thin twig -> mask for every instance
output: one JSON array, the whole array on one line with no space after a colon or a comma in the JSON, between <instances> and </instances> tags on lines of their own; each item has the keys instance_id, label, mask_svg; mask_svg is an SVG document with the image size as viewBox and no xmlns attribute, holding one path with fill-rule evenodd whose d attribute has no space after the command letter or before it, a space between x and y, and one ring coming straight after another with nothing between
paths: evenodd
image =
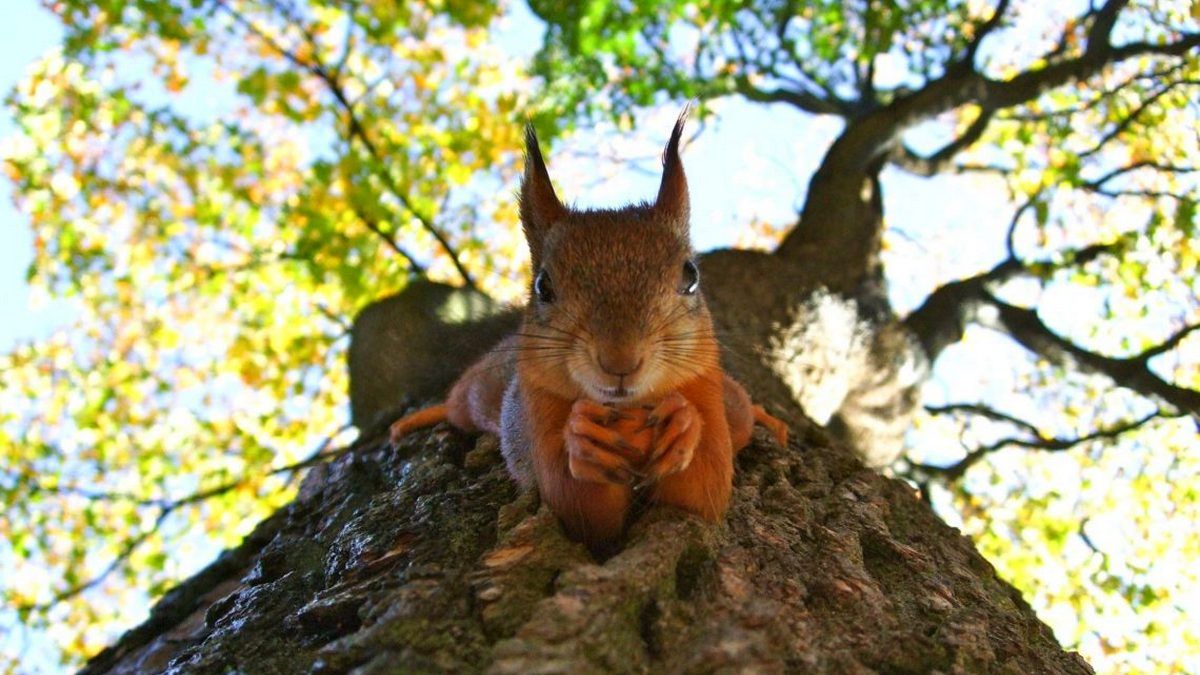
<instances>
[{"instance_id":1,"label":"thin twig","mask_svg":"<svg viewBox=\"0 0 1200 675\"><path fill-rule=\"evenodd\" d=\"M343 112L351 138L358 141L367 152L377 169L376 173L388 190L421 225L432 235L449 258L467 287L476 288L475 282L459 258L458 253L437 226L414 205L408 195L402 191L388 170L382 153L371 139L336 75L324 67L317 56L317 48L313 43L314 61L310 63L302 59L294 52L285 48L246 17L233 8L226 0L213 0L217 6L225 11L238 23L264 42L268 47L293 64L315 76L324 83ZM302 26L297 26L300 30L314 40Z\"/></svg>"},{"instance_id":2,"label":"thin twig","mask_svg":"<svg viewBox=\"0 0 1200 675\"><path fill-rule=\"evenodd\" d=\"M54 488L32 487L36 491L41 490L78 495L95 500L109 499L132 501L135 505L155 508L159 510L153 525L127 540L110 563L94 576L57 592L46 602L21 605L16 607L18 612L44 612L63 601L83 593L101 583L131 557L135 550L157 532L162 524L169 515L183 507L208 500L236 489L251 481L251 477L244 476L173 500L146 498L137 498L132 495L117 493L89 492L73 486ZM295 472L340 456L355 446L350 445L332 450L327 449L335 438L349 427L345 426L325 439L307 458L271 470L257 478Z\"/></svg>"},{"instance_id":3,"label":"thin twig","mask_svg":"<svg viewBox=\"0 0 1200 675\"><path fill-rule=\"evenodd\" d=\"M1012 447L1053 452L1066 451L1085 443L1102 440L1113 440L1125 434L1140 429L1153 420L1182 417L1182 413L1167 413L1157 410L1142 417L1095 430L1075 438L1048 437L1042 436L1031 423L1013 418L1006 420L1026 430L1034 429L1033 438L1008 437L972 449L961 459L953 464L946 466L919 464L913 466L915 472L951 481L961 478L969 468L990 454L1005 448ZM959 411L968 411L975 406L965 405L955 407ZM987 412L985 416L992 417L992 412Z\"/></svg>"}]
</instances>

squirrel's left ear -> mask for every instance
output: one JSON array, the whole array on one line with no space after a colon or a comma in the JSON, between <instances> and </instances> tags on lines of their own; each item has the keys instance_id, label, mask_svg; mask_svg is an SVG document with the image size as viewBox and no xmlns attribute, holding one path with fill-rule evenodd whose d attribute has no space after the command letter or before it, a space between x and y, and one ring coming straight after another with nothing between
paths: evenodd
<instances>
[{"instance_id":1,"label":"squirrel's left ear","mask_svg":"<svg viewBox=\"0 0 1200 675\"><path fill-rule=\"evenodd\" d=\"M525 132L526 149L525 158L525 169L519 192L519 214L530 250L534 271L539 268L543 243L546 233L556 224L566 218L567 211L555 194L532 124L527 124Z\"/></svg>"},{"instance_id":2,"label":"squirrel's left ear","mask_svg":"<svg viewBox=\"0 0 1200 675\"><path fill-rule=\"evenodd\" d=\"M679 152L682 133L690 110L690 104L682 111L675 124L669 141L663 153L663 173L659 191L654 207L657 212L668 221L686 231L688 227L690 211L687 182Z\"/></svg>"}]
</instances>

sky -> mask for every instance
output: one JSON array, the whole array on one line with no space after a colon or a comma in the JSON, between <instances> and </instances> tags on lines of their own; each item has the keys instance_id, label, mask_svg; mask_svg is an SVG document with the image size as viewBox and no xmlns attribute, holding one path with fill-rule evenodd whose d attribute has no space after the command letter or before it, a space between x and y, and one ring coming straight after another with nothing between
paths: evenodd
<instances>
[{"instance_id":1,"label":"sky","mask_svg":"<svg viewBox=\"0 0 1200 675\"><path fill-rule=\"evenodd\" d=\"M822 152L840 128L840 122L813 118L782 105L768 107L736 101L717 102L719 114L686 151L685 160L693 190L694 236L698 250L737 245L742 224L754 219L787 224L803 202L803 189ZM921 266L890 265L894 288L903 292L892 297L899 311L908 311L945 277L967 275L990 264L995 241L979 240L980 231L1001 235L1008 216L1007 200L999 192L961 185L952 193L964 196L947 200L943 181L918 178L894 171L885 176L885 203L891 226L903 236L891 243L904 249L931 235L940 239L924 245L933 250L964 250L954 238L968 236L967 254ZM24 278L32 256L32 239L27 219L13 207L11 182L0 179L0 350L6 351L15 344L45 336L71 321L70 304L54 300L36 302ZM647 121L630 139L607 138L612 155L644 157L637 170L586 182L587 188L566 197L582 205L614 205L652 197L656 188L655 146L666 139L676 111L667 108ZM62 32L57 21L34 0L4 0L7 19L0 23L0 92L8 93L33 60L58 44ZM539 42L528 35L532 19L518 2L518 12L500 41L511 53L531 52ZM566 168L554 178L589 172L595 164L584 157L558 159ZM7 108L0 110L0 140L17 131ZM563 153L591 145L589 139L564 143ZM937 220L928 219L929 199L942 203ZM942 223L971 221L973 227L945 229ZM978 219L992 219L995 226L979 227Z\"/></svg>"},{"instance_id":2,"label":"sky","mask_svg":"<svg viewBox=\"0 0 1200 675\"><path fill-rule=\"evenodd\" d=\"M18 212L12 202L12 183L5 178L0 178L0 353L6 352L17 343L42 337L69 321L70 311L63 303L51 303L37 310L30 306L31 294L24 276L33 255L33 241L27 218ZM15 85L31 62L58 43L61 35L60 24L33 0L4 0L5 12L0 24L0 90L5 96ZM53 667L52 652L43 643L26 644L26 666L32 671L49 671ZM0 109L0 143L16 131L12 118L6 106ZM7 641L0 636L0 648Z\"/></svg>"},{"instance_id":3,"label":"sky","mask_svg":"<svg viewBox=\"0 0 1200 675\"><path fill-rule=\"evenodd\" d=\"M698 250L735 245L744 233L742 225L756 219L782 224L793 222L803 200L806 183L828 145L840 129L840 122L812 117L783 106L766 106L724 100L714 105L717 114L685 150L684 159L692 189L693 233ZM901 314L914 308L932 289L944 282L986 269L998 261L1012 206L1001 187L969 176L925 179L890 170L884 174L884 199L889 228L886 256L894 306ZM658 181L656 157L678 111L668 108L650 113L627 139L610 133L599 139L584 137L557 142L548 154L551 173L564 188L563 198L580 206L611 206L654 197ZM31 307L32 296L24 278L33 253L28 220L12 206L10 182L0 177L0 354L21 342L35 340L70 322L69 304L55 300L40 308ZM0 91L8 93L33 59L58 45L60 32L57 22L33 0L1 0L6 10L0 25ZM938 369L954 376L933 381L930 402L938 402L938 381L955 381L955 389L940 396L962 399L994 398L1009 386L1003 378L997 379L990 363L950 348L939 361ZM502 43L516 53L538 45L528 34L529 17L521 9ZM587 153L599 147L606 155L643 158L628 170L597 174L595 157ZM0 109L0 140L16 131L7 109ZM995 342L994 353L1016 349L1009 341L983 334L976 339ZM937 133L931 129L917 135L931 141Z\"/></svg>"},{"instance_id":4,"label":"sky","mask_svg":"<svg viewBox=\"0 0 1200 675\"><path fill-rule=\"evenodd\" d=\"M50 303L36 310L30 305L31 295L24 277L33 254L33 241L27 218L17 212L12 202L12 183L6 179L0 179L0 352L8 351L15 343L44 336L70 319L70 310L64 303ZM46 51L57 45L61 36L60 24L34 0L3 0L5 7L4 17L0 22L0 91L6 96L21 77L30 63ZM9 110L5 107L0 110L0 140L9 136L16 130Z\"/></svg>"},{"instance_id":5,"label":"sky","mask_svg":"<svg viewBox=\"0 0 1200 675\"><path fill-rule=\"evenodd\" d=\"M769 107L729 101L715 104L719 115L703 124L693 122L693 130L703 130L685 150L684 159L692 189L695 245L701 250L736 245L743 234L742 224L756 219L782 224L794 222L807 179L840 127L840 122L812 117L783 106ZM599 137L584 136L556 143L548 152L551 171L563 188L563 198L582 206L612 206L653 197L658 187L658 154L679 111L669 107L649 114L634 132L624 137L609 130ZM51 300L36 308L24 276L32 258L32 238L28 219L13 207L11 182L0 177L0 353L69 326L72 317L69 301ZM0 92L8 93L35 59L58 45L62 34L58 22L34 0L4 0L5 17L0 23ZM888 214L905 237L895 241L902 248L931 235L925 205L943 189L922 179L889 173L885 193ZM541 30L518 2L518 10L498 39L513 54L531 53L541 38L529 32ZM892 268L905 277L901 286L912 291L908 297L896 297L900 304L917 302L939 280L929 276L930 265L898 265ZM52 653L45 635L30 635L23 646L31 671L53 670ZM979 203L968 199L944 200L943 215L953 219L979 216ZM642 158L631 166L615 166L599 172L593 151L599 146L607 156ZM6 107L0 110L0 143L17 131ZM969 255L942 262L959 265L961 275L975 271ZM1007 217L1002 198L993 208L999 231ZM212 114L215 107L201 103L193 113ZM957 247L937 245L936 250L953 250ZM989 244L972 250L996 250ZM973 264L983 266L992 262L984 259ZM953 230L935 236L956 236ZM196 100L211 103L207 94ZM144 614L146 606L130 610Z\"/></svg>"}]
</instances>

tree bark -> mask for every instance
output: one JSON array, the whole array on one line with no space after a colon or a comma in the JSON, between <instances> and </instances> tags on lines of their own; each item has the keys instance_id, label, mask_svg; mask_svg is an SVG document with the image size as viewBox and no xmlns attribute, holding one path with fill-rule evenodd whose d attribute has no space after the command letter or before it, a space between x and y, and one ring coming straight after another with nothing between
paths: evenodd
<instances>
[{"instance_id":1,"label":"tree bark","mask_svg":"<svg viewBox=\"0 0 1200 675\"><path fill-rule=\"evenodd\" d=\"M847 449L805 418L784 392L752 378L746 384L793 428L789 447L779 447L762 430L738 458L735 494L726 521L715 527L669 508L646 508L636 516L619 554L595 561L582 547L565 539L553 514L509 481L493 436L471 437L443 427L410 435L398 449L388 447L381 426L337 460L311 470L294 502L262 523L245 542L162 598L147 621L93 659L83 672L446 672L925 672L1090 673L1079 655L1064 652L1014 588L1002 581L962 534L942 523L909 487L864 468Z\"/></svg>"}]
</instances>

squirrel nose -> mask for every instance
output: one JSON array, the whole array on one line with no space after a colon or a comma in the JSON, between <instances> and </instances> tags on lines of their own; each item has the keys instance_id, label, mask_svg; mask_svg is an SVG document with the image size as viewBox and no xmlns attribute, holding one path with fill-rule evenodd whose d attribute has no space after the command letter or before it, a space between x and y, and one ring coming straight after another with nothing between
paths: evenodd
<instances>
[{"instance_id":1,"label":"squirrel nose","mask_svg":"<svg viewBox=\"0 0 1200 675\"><path fill-rule=\"evenodd\" d=\"M620 377L628 376L639 370L644 361L644 355L633 349L621 350L614 349L597 355L597 362L602 371L609 375Z\"/></svg>"}]
</instances>

